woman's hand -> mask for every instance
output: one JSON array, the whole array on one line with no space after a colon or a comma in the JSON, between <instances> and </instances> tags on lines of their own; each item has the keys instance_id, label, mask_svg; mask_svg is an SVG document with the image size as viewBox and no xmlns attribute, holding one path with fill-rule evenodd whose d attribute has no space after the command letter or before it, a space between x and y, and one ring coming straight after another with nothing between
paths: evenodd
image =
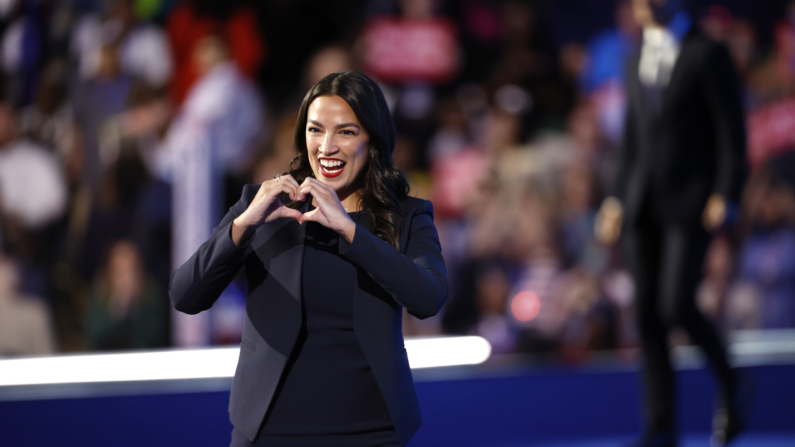
<instances>
[{"instance_id":1,"label":"woman's hand","mask_svg":"<svg viewBox=\"0 0 795 447\"><path fill-rule=\"evenodd\" d=\"M238 246L260 225L274 220L281 217L288 217L300 220L302 213L297 210L283 206L277 195L283 192L287 193L292 200L299 200L299 183L290 175L281 175L280 177L263 182L255 197L244 212L233 221L231 234L233 242Z\"/></svg>"},{"instance_id":2,"label":"woman's hand","mask_svg":"<svg viewBox=\"0 0 795 447\"><path fill-rule=\"evenodd\" d=\"M299 222L303 223L309 221L317 222L333 230L339 234L350 243L352 243L356 227L355 223L346 212L344 206L342 205L336 192L332 187L312 177L307 177L297 190L302 201L306 194L311 194L317 203L317 208L298 217Z\"/></svg>"}]
</instances>

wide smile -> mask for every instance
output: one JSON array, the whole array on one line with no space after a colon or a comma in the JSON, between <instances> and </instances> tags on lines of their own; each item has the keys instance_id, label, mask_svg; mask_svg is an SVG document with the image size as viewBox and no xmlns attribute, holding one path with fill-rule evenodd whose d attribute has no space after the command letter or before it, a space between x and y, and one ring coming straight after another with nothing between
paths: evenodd
<instances>
[{"instance_id":1,"label":"wide smile","mask_svg":"<svg viewBox=\"0 0 795 447\"><path fill-rule=\"evenodd\" d=\"M319 158L319 164L321 173L324 177L331 178L341 175L345 167L346 163L342 160L329 158Z\"/></svg>"}]
</instances>

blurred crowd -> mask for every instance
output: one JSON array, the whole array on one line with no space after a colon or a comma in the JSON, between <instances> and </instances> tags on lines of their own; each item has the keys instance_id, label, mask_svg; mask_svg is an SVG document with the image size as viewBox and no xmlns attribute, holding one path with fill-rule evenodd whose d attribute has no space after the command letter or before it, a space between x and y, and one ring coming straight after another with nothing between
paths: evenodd
<instances>
[{"instance_id":1,"label":"blurred crowd","mask_svg":"<svg viewBox=\"0 0 795 447\"><path fill-rule=\"evenodd\" d=\"M641 34L626 0L604 2L614 10L599 32L563 40L549 29L550 2L523 0L361 0L333 6L333 2L266 2L187 0L14 0L0 3L0 247L0 356L93 350L137 349L239 342L245 314L244 282L237 278L210 312L196 318L172 313L166 292L171 271L188 258L237 199L244 183L260 183L286 170L295 153L291 142L295 116L306 89L330 72L360 69L381 83L400 134L392 157L410 180L412 195L432 200L451 287L451 298L439 316L423 321L405 315L404 335L477 334L489 339L495 353L535 353L576 360L597 351L635 347L634 289L617 248L598 243L593 230L597 208L613 182L624 123L624 61L639 48ZM738 213L716 235L709 250L697 303L723 330L795 328L795 3L781 2L781 14L764 28L721 5L696 6L694 19L703 32L728 46L744 84L750 175Z\"/></svg>"}]
</instances>

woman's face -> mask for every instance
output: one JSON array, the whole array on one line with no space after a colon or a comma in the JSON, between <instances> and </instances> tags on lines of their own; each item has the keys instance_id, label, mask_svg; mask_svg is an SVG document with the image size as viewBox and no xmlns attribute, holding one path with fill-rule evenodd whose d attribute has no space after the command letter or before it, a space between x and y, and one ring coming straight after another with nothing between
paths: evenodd
<instances>
[{"instance_id":1,"label":"woman's face","mask_svg":"<svg viewBox=\"0 0 795 447\"><path fill-rule=\"evenodd\" d=\"M317 179L333 187L342 199L360 188L363 172L366 166L369 143L369 137L350 106L343 98L335 95L318 96L307 109L306 142L310 164Z\"/></svg>"}]
</instances>

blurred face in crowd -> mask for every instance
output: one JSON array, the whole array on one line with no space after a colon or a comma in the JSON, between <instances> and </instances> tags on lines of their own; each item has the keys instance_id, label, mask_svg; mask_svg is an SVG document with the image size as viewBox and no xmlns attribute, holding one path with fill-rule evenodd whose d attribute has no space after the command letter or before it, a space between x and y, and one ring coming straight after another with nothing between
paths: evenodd
<instances>
[{"instance_id":1,"label":"blurred face in crowd","mask_svg":"<svg viewBox=\"0 0 795 447\"><path fill-rule=\"evenodd\" d=\"M111 79L116 77L119 73L118 56L118 48L114 45L109 44L102 47L100 51L100 59L99 68L97 73L99 77L109 78Z\"/></svg>"},{"instance_id":2,"label":"blurred face in crowd","mask_svg":"<svg viewBox=\"0 0 795 447\"><path fill-rule=\"evenodd\" d=\"M632 0L633 10L636 22L644 27L653 26L665 26L669 23L676 13L682 9L682 0Z\"/></svg>"},{"instance_id":3,"label":"blurred face in crowd","mask_svg":"<svg viewBox=\"0 0 795 447\"><path fill-rule=\"evenodd\" d=\"M509 291L509 284L506 276L499 268L493 267L487 270L478 276L477 281L477 304L481 315L501 315L505 313L506 304Z\"/></svg>"},{"instance_id":4,"label":"blurred face in crowd","mask_svg":"<svg viewBox=\"0 0 795 447\"><path fill-rule=\"evenodd\" d=\"M615 22L618 28L625 33L633 35L638 31L638 27L639 25L635 19L632 3L632 0L624 0L617 5L615 13Z\"/></svg>"},{"instance_id":5,"label":"blurred face in crowd","mask_svg":"<svg viewBox=\"0 0 795 447\"><path fill-rule=\"evenodd\" d=\"M138 288L142 279L142 265L138 250L132 242L124 241L119 241L110 250L108 262L108 274L110 281L112 287L116 293L129 294L133 294Z\"/></svg>"},{"instance_id":6,"label":"blurred face in crowd","mask_svg":"<svg viewBox=\"0 0 795 447\"><path fill-rule=\"evenodd\" d=\"M404 17L409 18L429 18L433 16L434 4L434 0L402 0L400 4Z\"/></svg>"},{"instance_id":7,"label":"blurred face in crowd","mask_svg":"<svg viewBox=\"0 0 795 447\"><path fill-rule=\"evenodd\" d=\"M363 175L366 166L369 146L369 137L350 106L344 99L336 95L318 96L307 109L306 142L310 164L316 178L333 187L342 199L360 188Z\"/></svg>"},{"instance_id":8,"label":"blurred face in crowd","mask_svg":"<svg viewBox=\"0 0 795 447\"><path fill-rule=\"evenodd\" d=\"M321 81L326 76L332 73L344 71L349 71L352 64L350 54L342 47L334 45L323 48L314 54L309 63L305 75L305 86L307 89Z\"/></svg>"},{"instance_id":9,"label":"blurred face in crowd","mask_svg":"<svg viewBox=\"0 0 795 447\"><path fill-rule=\"evenodd\" d=\"M795 208L795 194L791 188L779 182L772 182L766 186L758 206L758 211L757 224L765 228L774 228L785 224L789 219L791 222L792 212Z\"/></svg>"},{"instance_id":10,"label":"blurred face in crowd","mask_svg":"<svg viewBox=\"0 0 795 447\"><path fill-rule=\"evenodd\" d=\"M209 72L216 66L225 61L228 57L228 51L224 42L220 38L213 36L202 39L196 46L193 53L193 62L198 74L203 75Z\"/></svg>"},{"instance_id":11,"label":"blurred face in crowd","mask_svg":"<svg viewBox=\"0 0 795 447\"><path fill-rule=\"evenodd\" d=\"M520 127L519 119L516 115L506 112L498 111L491 115L488 120L485 132L483 146L490 152L494 154L498 154L512 148L518 144Z\"/></svg>"}]
</instances>

